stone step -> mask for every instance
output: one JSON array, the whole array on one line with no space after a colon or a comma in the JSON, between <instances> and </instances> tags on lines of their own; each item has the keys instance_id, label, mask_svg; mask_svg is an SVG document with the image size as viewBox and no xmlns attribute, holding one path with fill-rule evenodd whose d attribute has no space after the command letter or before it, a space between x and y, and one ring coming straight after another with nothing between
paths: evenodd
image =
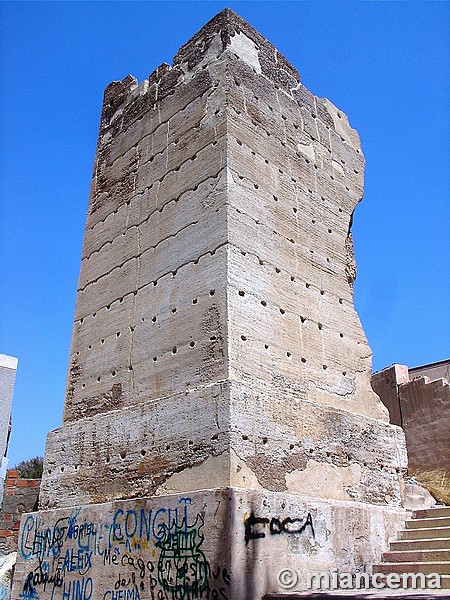
<instances>
[{"instance_id":1,"label":"stone step","mask_svg":"<svg viewBox=\"0 0 450 600\"><path fill-rule=\"evenodd\" d=\"M395 562L385 563L373 566L373 573L421 573L425 574L438 573L441 575L446 575L450 576L450 561L441 561L437 562Z\"/></svg>"},{"instance_id":2,"label":"stone step","mask_svg":"<svg viewBox=\"0 0 450 600\"><path fill-rule=\"evenodd\" d=\"M450 596L445 590L450 589L450 577L441 577L441 590L425 590L397 589L370 590L334 591L323 592L314 591L292 592L287 592L268 594L264 596L262 600L343 600L347 599L370 600L403 600L425 600L442 599L449 600Z\"/></svg>"},{"instance_id":3,"label":"stone step","mask_svg":"<svg viewBox=\"0 0 450 600\"><path fill-rule=\"evenodd\" d=\"M443 590L450 590L450 575L444 574L440 574L440 583L441 587L440 590L427 591L427 593L439 594L449 600L450 594L440 591ZM404 589L398 589L396 596L398 598L402 598L405 596L402 594L406 593ZM373 572L382 572L387 574L397 572L392 570L384 571L377 566L376 565L377 571ZM428 598L434 597L429 595L423 596L421 595L416 598ZM414 590L417 594L421 593L421 589L418 587ZM401 571L402 574L404 572L409 573L415 572L411 570L407 571ZM383 594L387 592L387 590L383 590ZM394 593L392 589L389 593ZM417 572L423 572L422 570ZM404 595L408 598L409 596Z\"/></svg>"},{"instance_id":4,"label":"stone step","mask_svg":"<svg viewBox=\"0 0 450 600\"><path fill-rule=\"evenodd\" d=\"M413 529L444 527L450 527L450 516L440 516L442 517L424 518L419 518L411 520L406 521L405 525L407 529Z\"/></svg>"},{"instance_id":5,"label":"stone step","mask_svg":"<svg viewBox=\"0 0 450 600\"><path fill-rule=\"evenodd\" d=\"M437 508L423 509L417 510L412 513L412 518L416 519L442 517L450 517L450 506L442 506Z\"/></svg>"},{"instance_id":6,"label":"stone step","mask_svg":"<svg viewBox=\"0 0 450 600\"><path fill-rule=\"evenodd\" d=\"M450 550L450 538L435 538L433 539L426 539L404 540L397 540L390 543L390 549L393 551L407 551L411 550L415 551L430 550Z\"/></svg>"},{"instance_id":7,"label":"stone step","mask_svg":"<svg viewBox=\"0 0 450 600\"><path fill-rule=\"evenodd\" d=\"M382 558L382 562L392 563L393 562L416 562L420 563L427 562L433 562L450 561L450 549L446 550L439 549L429 550L413 550L393 551L392 546L390 551L383 553Z\"/></svg>"},{"instance_id":8,"label":"stone step","mask_svg":"<svg viewBox=\"0 0 450 600\"><path fill-rule=\"evenodd\" d=\"M401 540L424 539L445 538L450 538L450 528L444 527L437 527L433 528L412 529L402 530L398 532L398 538Z\"/></svg>"}]
</instances>

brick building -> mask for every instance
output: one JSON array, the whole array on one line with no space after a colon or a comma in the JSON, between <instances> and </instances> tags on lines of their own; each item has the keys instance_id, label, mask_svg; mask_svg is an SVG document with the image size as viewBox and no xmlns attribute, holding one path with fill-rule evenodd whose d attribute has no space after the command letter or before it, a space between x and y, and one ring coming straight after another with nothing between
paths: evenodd
<instances>
[{"instance_id":1,"label":"brick building","mask_svg":"<svg viewBox=\"0 0 450 600\"><path fill-rule=\"evenodd\" d=\"M8 470L4 490L3 506L0 512L0 554L8 554L17 550L20 521L23 512L31 512L37 509L40 483L41 479L20 479L18 470Z\"/></svg>"}]
</instances>

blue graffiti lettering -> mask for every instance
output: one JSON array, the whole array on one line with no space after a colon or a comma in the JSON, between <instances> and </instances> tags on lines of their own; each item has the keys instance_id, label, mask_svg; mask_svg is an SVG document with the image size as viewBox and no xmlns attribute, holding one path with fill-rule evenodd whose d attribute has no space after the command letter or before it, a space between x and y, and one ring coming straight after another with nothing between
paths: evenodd
<instances>
[{"instance_id":1,"label":"blue graffiti lettering","mask_svg":"<svg viewBox=\"0 0 450 600\"><path fill-rule=\"evenodd\" d=\"M74 572L79 572L82 576L87 572L92 565L92 556L93 552L86 552L82 549L76 550L72 549L68 549L65 553L64 557L60 557L57 562L57 566L63 573Z\"/></svg>"},{"instance_id":2,"label":"blue graffiti lettering","mask_svg":"<svg viewBox=\"0 0 450 600\"><path fill-rule=\"evenodd\" d=\"M92 596L93 588L93 583L91 578L86 579L82 578L81 580L69 582L68 583L64 582L62 594L62 600L90 600Z\"/></svg>"},{"instance_id":3,"label":"blue graffiti lettering","mask_svg":"<svg viewBox=\"0 0 450 600\"><path fill-rule=\"evenodd\" d=\"M33 554L32 548L33 549L32 543L30 543L29 537L31 532L34 528L35 523L33 515L29 515L26 519L22 528L20 543L20 551L22 556L25 560L29 560Z\"/></svg>"},{"instance_id":4,"label":"blue graffiti lettering","mask_svg":"<svg viewBox=\"0 0 450 600\"><path fill-rule=\"evenodd\" d=\"M128 539L134 537L137 529L138 522L138 518L135 510L128 510L126 515L125 522L125 533ZM133 524L130 529L129 525L130 519L133 523Z\"/></svg>"},{"instance_id":5,"label":"blue graffiti lettering","mask_svg":"<svg viewBox=\"0 0 450 600\"><path fill-rule=\"evenodd\" d=\"M179 515L179 507L172 509L161 508L145 510L144 508L138 510L130 509L125 512L122 508L117 509L113 517L109 534L109 547L112 548L119 544L124 544L129 551L133 549L141 547L140 542L144 541L148 542L152 539L157 542L163 541L168 531L172 530L174 526L180 526L184 523L188 523L188 507L191 503L191 498L181 498L179 501L183 508L183 514Z\"/></svg>"},{"instance_id":6,"label":"blue graffiti lettering","mask_svg":"<svg viewBox=\"0 0 450 600\"><path fill-rule=\"evenodd\" d=\"M137 587L130 590L111 590L106 592L103 596L103 600L140 600L140 594Z\"/></svg>"}]
</instances>

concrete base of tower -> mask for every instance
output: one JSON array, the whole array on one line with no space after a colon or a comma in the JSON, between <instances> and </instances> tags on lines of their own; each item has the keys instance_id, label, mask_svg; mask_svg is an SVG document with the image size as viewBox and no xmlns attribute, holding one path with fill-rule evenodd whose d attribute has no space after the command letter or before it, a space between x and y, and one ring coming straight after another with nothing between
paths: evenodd
<instances>
[{"instance_id":1,"label":"concrete base of tower","mask_svg":"<svg viewBox=\"0 0 450 600\"><path fill-rule=\"evenodd\" d=\"M157 496L30 513L23 516L19 540L19 549L12 596L14 600L35 598L41 600L189 600L200 599L259 600L264 594L307 589L307 572L369 572L405 520L404 509L371 505L352 501L325 500L279 492L226 488L163 496Z\"/></svg>"}]
</instances>

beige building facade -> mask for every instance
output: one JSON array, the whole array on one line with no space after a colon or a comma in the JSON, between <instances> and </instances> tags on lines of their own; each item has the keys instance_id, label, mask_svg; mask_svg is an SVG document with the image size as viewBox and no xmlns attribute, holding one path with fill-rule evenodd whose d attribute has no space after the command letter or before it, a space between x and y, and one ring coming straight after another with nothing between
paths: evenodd
<instances>
[{"instance_id":1,"label":"beige building facade","mask_svg":"<svg viewBox=\"0 0 450 600\"><path fill-rule=\"evenodd\" d=\"M435 471L446 471L450 477L450 388L449 383L450 359L412 368L399 364L395 364L374 374L372 378L372 386L388 409L391 423L401 426L405 433L409 470L426 472Z\"/></svg>"}]
</instances>

